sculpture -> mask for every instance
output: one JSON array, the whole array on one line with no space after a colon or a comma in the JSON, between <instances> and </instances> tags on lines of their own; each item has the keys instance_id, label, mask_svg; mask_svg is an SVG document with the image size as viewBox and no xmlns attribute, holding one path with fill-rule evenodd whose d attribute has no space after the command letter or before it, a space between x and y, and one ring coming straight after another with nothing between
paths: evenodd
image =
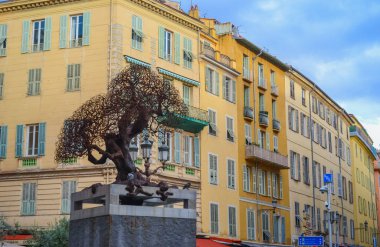
<instances>
[{"instance_id":1,"label":"sculpture","mask_svg":"<svg viewBox=\"0 0 380 247\"><path fill-rule=\"evenodd\" d=\"M87 156L89 161L96 165L105 164L108 158L115 164L117 171L116 183L127 184L126 190L132 195L141 193L146 194L141 187L147 185L160 187L161 200L168 196L168 186L164 181L154 185L149 179L160 167L151 173L147 165L144 171L136 168L129 151L131 141L144 130L150 136L156 135L159 129L166 130L162 122L168 123L175 120L177 115L186 115L189 109L183 102L178 91L172 84L149 69L138 65L131 64L130 66L119 73L110 83L106 94L101 94L93 97L77 109L72 116L66 119L57 143L55 158L57 162L75 157ZM95 150L101 155L98 160L93 154Z\"/></svg>"}]
</instances>

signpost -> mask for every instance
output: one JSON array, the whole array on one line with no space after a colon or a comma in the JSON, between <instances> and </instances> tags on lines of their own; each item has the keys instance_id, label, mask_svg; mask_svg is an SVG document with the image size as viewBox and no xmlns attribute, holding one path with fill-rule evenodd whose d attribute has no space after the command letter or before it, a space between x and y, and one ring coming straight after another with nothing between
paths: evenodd
<instances>
[{"instance_id":1,"label":"signpost","mask_svg":"<svg viewBox=\"0 0 380 247\"><path fill-rule=\"evenodd\" d=\"M323 179L324 179L324 183L326 184L331 183L333 182L333 178L332 174L324 174Z\"/></svg>"},{"instance_id":2,"label":"signpost","mask_svg":"<svg viewBox=\"0 0 380 247\"><path fill-rule=\"evenodd\" d=\"M298 241L298 245L301 246L324 246L324 241L323 236L307 236L303 237L299 237Z\"/></svg>"}]
</instances>

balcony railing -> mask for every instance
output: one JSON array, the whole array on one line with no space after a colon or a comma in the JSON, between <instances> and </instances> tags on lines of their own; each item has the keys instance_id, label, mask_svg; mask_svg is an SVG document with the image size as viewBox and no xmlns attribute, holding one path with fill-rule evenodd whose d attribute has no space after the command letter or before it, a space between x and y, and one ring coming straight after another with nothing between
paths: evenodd
<instances>
[{"instance_id":1,"label":"balcony railing","mask_svg":"<svg viewBox=\"0 0 380 247\"><path fill-rule=\"evenodd\" d=\"M281 125L280 126L280 121L276 119L273 119L272 122L273 126L273 130L276 131L280 131Z\"/></svg>"},{"instance_id":2,"label":"balcony railing","mask_svg":"<svg viewBox=\"0 0 380 247\"><path fill-rule=\"evenodd\" d=\"M274 85L272 85L271 88L271 94L274 96L278 96L279 95L279 91L278 86Z\"/></svg>"},{"instance_id":3,"label":"balcony railing","mask_svg":"<svg viewBox=\"0 0 380 247\"><path fill-rule=\"evenodd\" d=\"M228 67L231 67L231 60L227 55L221 54L220 57L220 62Z\"/></svg>"},{"instance_id":4,"label":"balcony railing","mask_svg":"<svg viewBox=\"0 0 380 247\"><path fill-rule=\"evenodd\" d=\"M258 87L262 89L266 89L265 90L267 89L266 82L265 78L261 77L259 77L258 83Z\"/></svg>"},{"instance_id":5,"label":"balcony railing","mask_svg":"<svg viewBox=\"0 0 380 247\"><path fill-rule=\"evenodd\" d=\"M211 47L207 45L204 45L203 48L203 54L210 58L215 59L215 50Z\"/></svg>"},{"instance_id":6,"label":"balcony railing","mask_svg":"<svg viewBox=\"0 0 380 247\"><path fill-rule=\"evenodd\" d=\"M376 152L375 148L372 145L372 143L368 136L367 132L361 128L360 128L356 126L350 126L349 128L350 132L350 136L355 136L355 135L361 139L372 152L375 157L377 155Z\"/></svg>"},{"instance_id":7,"label":"balcony railing","mask_svg":"<svg viewBox=\"0 0 380 247\"><path fill-rule=\"evenodd\" d=\"M82 47L82 38L78 38L76 39L70 40L70 46L71 48L78 47Z\"/></svg>"},{"instance_id":8,"label":"balcony railing","mask_svg":"<svg viewBox=\"0 0 380 247\"><path fill-rule=\"evenodd\" d=\"M254 117L253 108L249 107L250 106L245 106L244 109L244 118L246 118L250 120L253 120Z\"/></svg>"},{"instance_id":9,"label":"balcony railing","mask_svg":"<svg viewBox=\"0 0 380 247\"><path fill-rule=\"evenodd\" d=\"M269 122L268 116L268 112L266 111L260 111L259 114L259 124L264 126L268 126Z\"/></svg>"},{"instance_id":10,"label":"balcony railing","mask_svg":"<svg viewBox=\"0 0 380 247\"><path fill-rule=\"evenodd\" d=\"M256 145L246 145L246 159L251 160L263 162L264 164L271 165L277 168L282 169L287 169L289 168L288 163L288 158L285 156L273 151L267 150Z\"/></svg>"}]
</instances>

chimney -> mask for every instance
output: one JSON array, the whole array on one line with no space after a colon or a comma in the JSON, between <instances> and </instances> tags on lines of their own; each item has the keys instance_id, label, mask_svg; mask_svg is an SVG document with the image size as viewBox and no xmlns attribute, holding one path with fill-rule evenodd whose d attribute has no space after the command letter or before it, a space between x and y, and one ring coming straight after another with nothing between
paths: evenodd
<instances>
[{"instance_id":1,"label":"chimney","mask_svg":"<svg viewBox=\"0 0 380 247\"><path fill-rule=\"evenodd\" d=\"M199 10L197 5L192 5L189 12L189 15L194 18L199 19Z\"/></svg>"}]
</instances>

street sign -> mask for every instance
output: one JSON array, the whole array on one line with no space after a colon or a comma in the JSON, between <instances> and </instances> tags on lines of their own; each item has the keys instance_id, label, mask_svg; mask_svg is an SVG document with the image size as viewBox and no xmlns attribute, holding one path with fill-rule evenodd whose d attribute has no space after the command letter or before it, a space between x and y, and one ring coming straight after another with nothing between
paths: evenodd
<instances>
[{"instance_id":1,"label":"street sign","mask_svg":"<svg viewBox=\"0 0 380 247\"><path fill-rule=\"evenodd\" d=\"M332 183L333 181L333 174L324 174L323 179L324 179L324 183L327 184L328 183Z\"/></svg>"},{"instance_id":2,"label":"street sign","mask_svg":"<svg viewBox=\"0 0 380 247\"><path fill-rule=\"evenodd\" d=\"M324 241L323 236L306 236L304 237L299 237L298 241L298 245L301 246L322 246L324 245Z\"/></svg>"}]
</instances>

